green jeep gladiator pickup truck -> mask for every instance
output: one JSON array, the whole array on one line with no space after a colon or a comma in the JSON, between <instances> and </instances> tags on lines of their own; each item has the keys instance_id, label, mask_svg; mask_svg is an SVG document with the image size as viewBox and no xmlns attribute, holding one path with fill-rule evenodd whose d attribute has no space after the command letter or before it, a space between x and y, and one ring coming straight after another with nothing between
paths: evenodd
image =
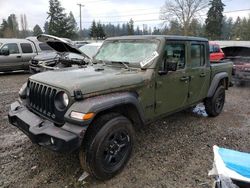
<instances>
[{"instance_id":1,"label":"green jeep gladiator pickup truck","mask_svg":"<svg viewBox=\"0 0 250 188\"><path fill-rule=\"evenodd\" d=\"M208 40L203 38L179 36L128 36L107 39L102 46L95 57L91 61L86 59L86 64L45 72L31 76L19 91L19 100L13 103L9 112L9 122L21 130L34 142L51 150L62 152L70 152L74 150L79 150L80 163L87 172L96 178L102 180L111 178L123 168L130 157L134 141L135 130L158 119L193 106L201 102L205 104L206 113L213 118L222 112L225 99L225 91L230 87L232 71L232 62L225 62L211 65L209 61L209 47ZM55 37L47 35L39 35L38 40L44 42L59 52L71 52L81 54L77 49Z\"/></svg>"}]
</instances>

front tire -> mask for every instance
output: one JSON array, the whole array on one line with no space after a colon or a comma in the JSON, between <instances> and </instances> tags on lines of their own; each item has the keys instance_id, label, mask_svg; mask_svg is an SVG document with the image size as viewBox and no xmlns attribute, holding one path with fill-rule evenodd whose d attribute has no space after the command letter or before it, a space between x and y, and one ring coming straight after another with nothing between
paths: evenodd
<instances>
[{"instance_id":1,"label":"front tire","mask_svg":"<svg viewBox=\"0 0 250 188\"><path fill-rule=\"evenodd\" d=\"M224 106L225 98L225 87L223 86L219 86L216 90L214 94L211 98L207 98L205 101L205 109L209 117L215 117L219 115L222 111Z\"/></svg>"},{"instance_id":2,"label":"front tire","mask_svg":"<svg viewBox=\"0 0 250 188\"><path fill-rule=\"evenodd\" d=\"M102 180L106 180L111 178L121 171L128 161L132 152L132 150L134 139L134 130L131 121L125 117L121 115L117 114L107 114L100 117L90 125L91 130L89 131L84 143L80 151L79 156L80 161L82 168L97 179Z\"/></svg>"}]
</instances>

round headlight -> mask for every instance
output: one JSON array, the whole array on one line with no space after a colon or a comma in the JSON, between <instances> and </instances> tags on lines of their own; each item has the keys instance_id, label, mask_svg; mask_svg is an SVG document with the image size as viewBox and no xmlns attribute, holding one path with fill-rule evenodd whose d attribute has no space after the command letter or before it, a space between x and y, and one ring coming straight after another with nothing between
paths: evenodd
<instances>
[{"instance_id":1,"label":"round headlight","mask_svg":"<svg viewBox=\"0 0 250 188\"><path fill-rule=\"evenodd\" d=\"M55 100L55 107L58 109L56 110L60 110L61 111L66 109L69 104L69 99L68 95L64 92L60 92L56 95Z\"/></svg>"},{"instance_id":2,"label":"round headlight","mask_svg":"<svg viewBox=\"0 0 250 188\"><path fill-rule=\"evenodd\" d=\"M25 99L27 95L26 96L27 92L27 83L23 84L19 91L19 94L20 98Z\"/></svg>"},{"instance_id":3,"label":"round headlight","mask_svg":"<svg viewBox=\"0 0 250 188\"><path fill-rule=\"evenodd\" d=\"M63 104L65 105L66 108L68 106L69 102L69 98L67 94L65 93L64 92L62 96L63 100Z\"/></svg>"}]
</instances>

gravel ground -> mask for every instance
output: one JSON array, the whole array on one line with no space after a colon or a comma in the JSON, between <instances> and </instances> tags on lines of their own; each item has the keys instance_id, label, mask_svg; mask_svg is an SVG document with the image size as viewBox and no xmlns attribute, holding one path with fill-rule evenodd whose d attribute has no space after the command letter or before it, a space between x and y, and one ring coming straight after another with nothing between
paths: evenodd
<instances>
[{"instance_id":1,"label":"gravel ground","mask_svg":"<svg viewBox=\"0 0 250 188\"><path fill-rule=\"evenodd\" d=\"M212 167L213 159L212 145L216 145L247 152L250 152L250 86L243 87L232 87L227 93L225 108L222 114L215 118L210 118L184 111L171 116L146 127L138 133L133 155L129 162L123 171L113 179L105 182L100 182L88 177L84 187L177 187L205 187L203 188L211 187L212 179L207 176L208 172ZM20 131L8 123L7 114L10 103L17 99L18 91L21 86L28 78L29 74L9 74L7 75L0 75L0 166L0 187L82 187L78 179L83 173L79 165L78 156L77 152L65 155L54 153L31 143L27 137Z\"/></svg>"}]
</instances>

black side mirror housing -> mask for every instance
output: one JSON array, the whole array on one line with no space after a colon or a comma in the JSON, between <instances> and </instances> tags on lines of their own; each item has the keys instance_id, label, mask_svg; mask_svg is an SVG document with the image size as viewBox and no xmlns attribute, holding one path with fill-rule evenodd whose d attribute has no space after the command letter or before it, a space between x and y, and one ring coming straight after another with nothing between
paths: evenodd
<instances>
[{"instance_id":1,"label":"black side mirror housing","mask_svg":"<svg viewBox=\"0 0 250 188\"><path fill-rule=\"evenodd\" d=\"M10 55L9 49L3 49L0 51L0 55L2 55L6 56Z\"/></svg>"},{"instance_id":2,"label":"black side mirror housing","mask_svg":"<svg viewBox=\"0 0 250 188\"><path fill-rule=\"evenodd\" d=\"M167 71L176 71L177 69L178 63L175 61L169 62L171 61L166 61L165 60L164 65L161 70L158 71L158 74L161 75L165 75L169 72Z\"/></svg>"},{"instance_id":3,"label":"black side mirror housing","mask_svg":"<svg viewBox=\"0 0 250 188\"><path fill-rule=\"evenodd\" d=\"M160 75L166 75L168 72L169 71L163 70L159 70L158 73Z\"/></svg>"},{"instance_id":4,"label":"black side mirror housing","mask_svg":"<svg viewBox=\"0 0 250 188\"><path fill-rule=\"evenodd\" d=\"M177 69L177 62L175 61L171 62L167 62L167 71L176 71Z\"/></svg>"}]
</instances>

